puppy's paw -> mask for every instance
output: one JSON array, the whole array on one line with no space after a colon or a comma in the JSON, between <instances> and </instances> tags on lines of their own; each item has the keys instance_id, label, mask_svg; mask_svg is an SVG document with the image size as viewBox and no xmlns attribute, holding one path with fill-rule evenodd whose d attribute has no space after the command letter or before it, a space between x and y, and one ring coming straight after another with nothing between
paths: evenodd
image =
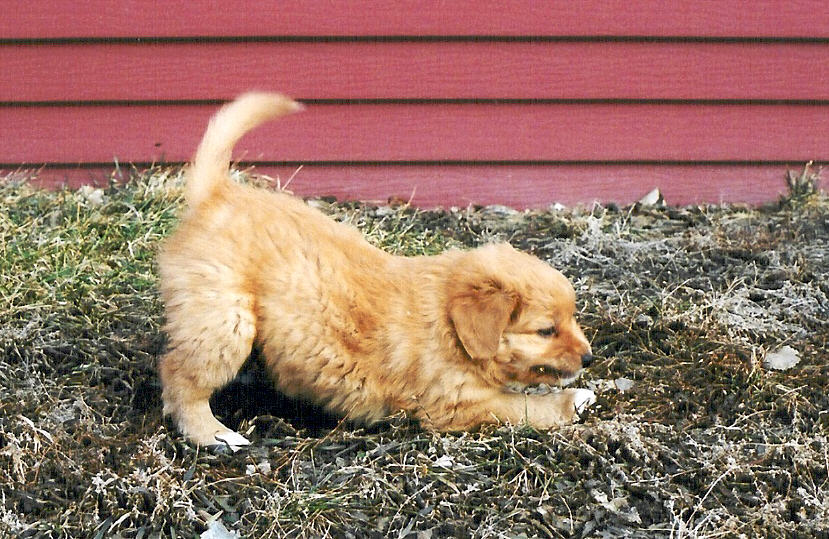
<instances>
[{"instance_id":1,"label":"puppy's paw","mask_svg":"<svg viewBox=\"0 0 829 539\"><path fill-rule=\"evenodd\" d=\"M573 402L575 409L577 415L582 413L585 409L596 402L596 395L592 390L586 389L575 389L573 392Z\"/></svg>"},{"instance_id":2,"label":"puppy's paw","mask_svg":"<svg viewBox=\"0 0 829 539\"><path fill-rule=\"evenodd\" d=\"M224 447L229 449L235 453L244 446L250 445L250 441L243 436L233 431L228 431L214 435L218 443L212 445L220 447Z\"/></svg>"}]
</instances>

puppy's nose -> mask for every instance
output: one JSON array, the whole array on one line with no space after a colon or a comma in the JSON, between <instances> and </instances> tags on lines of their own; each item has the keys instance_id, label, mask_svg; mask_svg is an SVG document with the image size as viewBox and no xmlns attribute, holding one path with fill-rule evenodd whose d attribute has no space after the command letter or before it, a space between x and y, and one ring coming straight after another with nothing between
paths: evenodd
<instances>
[{"instance_id":1,"label":"puppy's nose","mask_svg":"<svg viewBox=\"0 0 829 539\"><path fill-rule=\"evenodd\" d=\"M590 365L593 361L594 357L591 353L586 353L581 356L582 367L585 368L589 367Z\"/></svg>"}]
</instances>

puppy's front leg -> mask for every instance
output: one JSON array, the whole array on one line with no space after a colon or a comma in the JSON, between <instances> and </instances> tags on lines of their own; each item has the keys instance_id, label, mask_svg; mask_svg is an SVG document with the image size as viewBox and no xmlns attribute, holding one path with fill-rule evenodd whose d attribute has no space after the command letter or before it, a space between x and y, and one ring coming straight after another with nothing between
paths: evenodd
<instances>
[{"instance_id":1,"label":"puppy's front leg","mask_svg":"<svg viewBox=\"0 0 829 539\"><path fill-rule=\"evenodd\" d=\"M566 389L555 393L544 395L504 394L492 404L492 413L501 421L506 421L512 424L526 423L535 428L544 429L559 425L571 423L577 419L579 414L596 401L595 393L587 389Z\"/></svg>"},{"instance_id":2,"label":"puppy's front leg","mask_svg":"<svg viewBox=\"0 0 829 539\"><path fill-rule=\"evenodd\" d=\"M592 390L585 389L566 389L555 393L543 395L529 395L518 393L507 393L494 390L471 401L459 403L453 415L446 425L435 425L442 430L466 430L484 423L505 422L515 425L526 424L538 429L548 429L555 426L572 423L584 409L595 402L596 398Z\"/></svg>"}]
</instances>

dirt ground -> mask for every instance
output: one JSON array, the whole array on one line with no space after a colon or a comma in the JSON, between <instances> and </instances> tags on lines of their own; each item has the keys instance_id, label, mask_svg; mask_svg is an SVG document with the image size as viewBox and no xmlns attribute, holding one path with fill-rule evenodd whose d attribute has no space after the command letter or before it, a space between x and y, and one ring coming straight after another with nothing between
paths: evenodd
<instances>
[{"instance_id":1,"label":"dirt ground","mask_svg":"<svg viewBox=\"0 0 829 539\"><path fill-rule=\"evenodd\" d=\"M789 196L762 209L739 206L604 206L519 212L501 206L430 211L319 200L309 201L336 219L355 224L375 244L398 254L426 254L503 239L550 262L572 280L578 293L579 318L598 358L576 385L595 389L599 401L578 424L542 433L523 426L487 427L476 433L433 434L400 415L370 428L341 422L301 403L287 401L271 391L254 352L243 375L212 400L216 413L255 442L251 448L232 455L194 449L162 419L155 362L164 345L154 259L159 242L173 230L181 203L176 171L156 170L137 176L128 186L47 193L9 176L0 185L0 537L408 537L829 537L829 199L815 191L813 175L792 176Z\"/></svg>"}]
</instances>

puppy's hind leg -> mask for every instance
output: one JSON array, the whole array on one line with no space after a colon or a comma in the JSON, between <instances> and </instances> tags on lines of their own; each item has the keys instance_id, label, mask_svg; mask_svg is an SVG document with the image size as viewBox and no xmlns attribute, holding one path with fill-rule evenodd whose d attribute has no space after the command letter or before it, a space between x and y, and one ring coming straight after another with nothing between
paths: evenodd
<instances>
[{"instance_id":1,"label":"puppy's hind leg","mask_svg":"<svg viewBox=\"0 0 829 539\"><path fill-rule=\"evenodd\" d=\"M205 446L225 444L235 451L239 446L248 445L249 441L217 420L210 409L209 399L214 391L225 385L233 379L250 353L255 336L255 319L252 299L246 296L223 293L220 301L207 301L212 295L189 295L185 298L175 298L167 304L167 331L170 338L168 350L160 361L159 368L165 414L170 414L183 434L194 443Z\"/></svg>"}]
</instances>

